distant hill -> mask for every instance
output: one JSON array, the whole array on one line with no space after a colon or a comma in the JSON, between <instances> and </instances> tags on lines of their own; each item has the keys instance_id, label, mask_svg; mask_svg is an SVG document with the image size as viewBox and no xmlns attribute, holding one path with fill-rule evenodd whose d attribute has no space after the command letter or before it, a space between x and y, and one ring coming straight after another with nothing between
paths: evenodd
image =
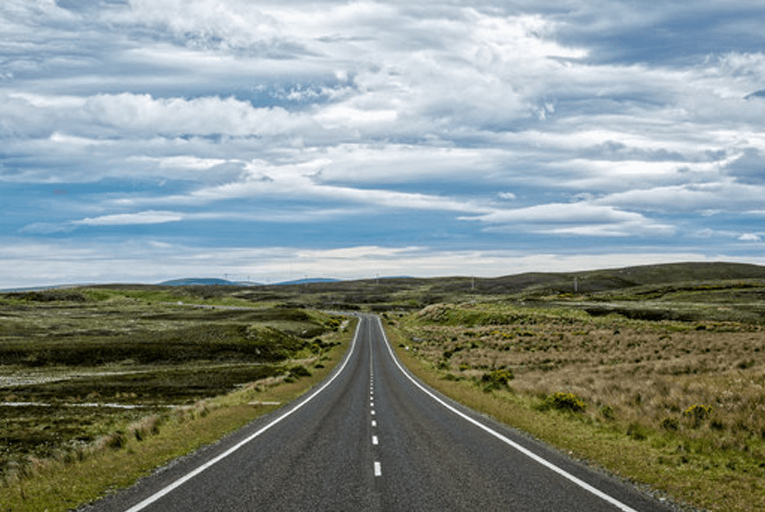
<instances>
[{"instance_id":1,"label":"distant hill","mask_svg":"<svg viewBox=\"0 0 765 512\"><path fill-rule=\"evenodd\" d=\"M575 287L578 292L589 293L646 286L672 285L682 283L695 283L742 279L765 279L765 267L751 264L716 262L690 262L682 263L661 264L589 271L560 273L526 273L493 278L475 278L476 287L484 294L510 294L522 292L573 292ZM435 292L448 292L466 288L465 279L448 278L436 283L431 289Z\"/></svg>"},{"instance_id":2,"label":"distant hill","mask_svg":"<svg viewBox=\"0 0 765 512\"><path fill-rule=\"evenodd\" d=\"M307 278L303 279L274 283L277 285L296 285L300 284L323 283L329 283L340 282L340 279L330 278Z\"/></svg>"}]
</instances>

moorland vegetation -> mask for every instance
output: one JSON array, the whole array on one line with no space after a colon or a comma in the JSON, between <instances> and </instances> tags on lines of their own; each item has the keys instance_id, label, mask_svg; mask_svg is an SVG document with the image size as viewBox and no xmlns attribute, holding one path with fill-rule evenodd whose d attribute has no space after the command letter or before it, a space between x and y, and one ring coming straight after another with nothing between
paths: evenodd
<instances>
[{"instance_id":1,"label":"moorland vegetation","mask_svg":"<svg viewBox=\"0 0 765 512\"><path fill-rule=\"evenodd\" d=\"M53 467L61 468L97 459L107 452L126 449L158 435L162 431L183 430L221 404L221 398L239 393L235 405L252 404L230 419L238 425L274 408L258 405L277 403L258 394L273 394L273 389L324 374L339 354L341 326L349 322L345 318L316 311L264 305L243 307L241 302L220 300L217 305L203 308L161 300L168 298L163 291L152 293L106 289L79 289L5 294L0 297L0 473L0 487L28 503L21 510L57 504L31 505L30 482L44 480ZM60 503L53 508L64 509L72 503Z\"/></svg>"},{"instance_id":2,"label":"moorland vegetation","mask_svg":"<svg viewBox=\"0 0 765 512\"><path fill-rule=\"evenodd\" d=\"M532 273L490 279L466 277L423 279L406 278L261 286L184 286L110 285L73 289L0 294L0 406L3 412L0 445L0 496L14 496L23 510L43 488L67 487L84 459L109 474L109 463L121 468L144 456L141 468L123 481L96 484L57 508L63 510L101 494L106 487L123 486L152 468L222 434L291 399L328 373L350 338L348 319L326 311L371 311L383 314L389 337L404 363L426 382L454 398L555 445L571 454L682 502L712 510L765 510L765 267L722 263L689 263L570 273ZM195 440L182 448L164 443L192 432ZM50 467L68 467L64 480ZM80 483L93 478L93 473L82 473Z\"/></svg>"}]
</instances>

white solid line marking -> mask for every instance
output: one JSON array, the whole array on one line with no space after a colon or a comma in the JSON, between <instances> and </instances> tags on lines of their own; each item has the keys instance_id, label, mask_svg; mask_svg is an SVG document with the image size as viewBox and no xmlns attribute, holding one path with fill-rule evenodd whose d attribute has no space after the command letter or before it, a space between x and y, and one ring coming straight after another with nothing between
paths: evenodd
<instances>
[{"instance_id":1,"label":"white solid line marking","mask_svg":"<svg viewBox=\"0 0 765 512\"><path fill-rule=\"evenodd\" d=\"M372 427L376 427L377 425L376 420L372 420L371 425Z\"/></svg>"},{"instance_id":2,"label":"white solid line marking","mask_svg":"<svg viewBox=\"0 0 765 512\"><path fill-rule=\"evenodd\" d=\"M374 475L377 477L381 476L381 466L380 462L376 462L378 461L374 462Z\"/></svg>"},{"instance_id":3,"label":"white solid line marking","mask_svg":"<svg viewBox=\"0 0 765 512\"><path fill-rule=\"evenodd\" d=\"M350 351L337 372L322 386L302 402L231 448L197 468L141 502L127 510L126 512L137 512L157 501L218 462L222 460L253 440L272 427L288 417L301 408L325 389L341 374L353 354L362 321L360 317Z\"/></svg>"},{"instance_id":4,"label":"white solid line marking","mask_svg":"<svg viewBox=\"0 0 765 512\"><path fill-rule=\"evenodd\" d=\"M377 445L379 444L378 437L374 435L372 437L372 443L373 445Z\"/></svg>"},{"instance_id":5,"label":"white solid line marking","mask_svg":"<svg viewBox=\"0 0 765 512\"><path fill-rule=\"evenodd\" d=\"M499 433L461 412L445 402L432 393L415 380L401 365L392 350L379 317L376 317L381 332L384 340L392 359L399 369L406 377L426 394L446 408L464 419L520 452L563 477L600 498L608 502L625 512L637 512L636 510L594 487L557 466Z\"/></svg>"}]
</instances>

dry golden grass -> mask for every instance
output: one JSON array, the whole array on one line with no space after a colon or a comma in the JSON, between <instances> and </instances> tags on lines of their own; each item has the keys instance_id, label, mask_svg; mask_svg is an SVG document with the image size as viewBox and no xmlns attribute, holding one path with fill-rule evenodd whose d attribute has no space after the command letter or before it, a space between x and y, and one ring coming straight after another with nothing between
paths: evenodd
<instances>
[{"instance_id":1,"label":"dry golden grass","mask_svg":"<svg viewBox=\"0 0 765 512\"><path fill-rule=\"evenodd\" d=\"M521 402L532 408L542 409L548 396L558 392L572 393L586 402L586 411L570 415L577 422L592 426L592 430L618 435L652 448L646 464L647 471L708 471L724 479L761 481L765 483L765 330L762 326L733 323L694 323L635 321L616 316L591 317L580 312L530 310L509 306L471 304L460 306L434 306L419 313L400 318L397 323L413 353L446 379L481 389L483 375L493 369L510 369L515 377L510 383L511 391L496 391L491 394L497 400ZM697 490L685 493L677 482L672 490L692 499Z\"/></svg>"},{"instance_id":2,"label":"dry golden grass","mask_svg":"<svg viewBox=\"0 0 765 512\"><path fill-rule=\"evenodd\" d=\"M423 325L411 330L413 336L427 341L414 346L422 356L446 369L458 372L467 377L478 377L491 368L509 368L516 374L512 386L516 391L544 395L563 390L575 393L595 407L610 405L623 419L660 422L666 417L681 418L684 411L695 403L713 406L713 412L709 419L720 421L725 429L765 436L765 334L760 326L725 324L711 326L627 321L615 318L539 323L531 325L499 325L471 327L434 325Z\"/></svg>"}]
</instances>

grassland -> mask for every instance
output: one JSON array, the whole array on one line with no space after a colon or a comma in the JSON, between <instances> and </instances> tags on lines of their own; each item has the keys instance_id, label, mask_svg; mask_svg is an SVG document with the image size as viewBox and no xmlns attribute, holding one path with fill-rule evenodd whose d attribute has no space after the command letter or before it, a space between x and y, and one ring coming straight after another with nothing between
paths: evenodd
<instances>
[{"instance_id":1,"label":"grassland","mask_svg":"<svg viewBox=\"0 0 765 512\"><path fill-rule=\"evenodd\" d=\"M626 302L617 306L623 313L587 313L576 300L571 307L561 307L560 296L539 307L495 303L438 304L408 315L389 314L390 332L402 356L423 378L452 397L637 482L651 485L676 499L712 510L765 510L765 328L759 323L702 320L684 321L634 319ZM646 303L634 303L635 312L646 308ZM673 305L690 309L689 303Z\"/></svg>"},{"instance_id":2,"label":"grassland","mask_svg":"<svg viewBox=\"0 0 765 512\"><path fill-rule=\"evenodd\" d=\"M0 503L17 503L13 510L66 509L73 503L94 498L107 487L123 484L88 475L86 480L102 482L101 489L72 478L74 465L81 468L118 457L126 466L118 474L136 476L167 460L168 454L179 455L273 408L262 403L286 403L326 373L341 355L341 345L350 334L339 332L344 319L326 313L260 304L258 308L238 309L242 300L223 297L206 301L230 306L203 309L160 302L176 298L161 291L107 290L74 290L4 295L0 297L0 492ZM39 487L58 478L62 487L84 485L88 490L61 501ZM198 435L184 437L180 447L170 433L188 429L198 430ZM143 456L131 458L126 452L139 448ZM140 468L131 472L131 460Z\"/></svg>"},{"instance_id":3,"label":"grassland","mask_svg":"<svg viewBox=\"0 0 765 512\"><path fill-rule=\"evenodd\" d=\"M404 362L428 383L472 407L518 427L582 458L679 500L712 510L764 510L765 497L765 268L741 264L693 263L571 273L525 274L495 278L390 279L259 287L110 285L78 289L0 295L0 503L13 510L63 510L96 497L106 489L124 486L162 463L214 440L260 415L294 398L320 379L340 357L351 334L338 329L340 320L322 310L363 310L381 312L388 321L389 335Z\"/></svg>"}]
</instances>

